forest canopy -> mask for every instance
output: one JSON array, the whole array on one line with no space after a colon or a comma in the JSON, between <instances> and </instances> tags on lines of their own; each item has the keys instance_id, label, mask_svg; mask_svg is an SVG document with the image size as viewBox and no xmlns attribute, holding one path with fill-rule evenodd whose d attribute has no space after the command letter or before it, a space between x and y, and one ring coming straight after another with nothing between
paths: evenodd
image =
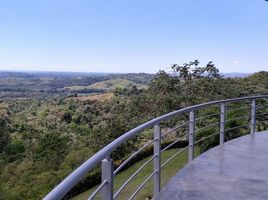
<instances>
[{"instance_id":1,"label":"forest canopy","mask_svg":"<svg viewBox=\"0 0 268 200\"><path fill-rule=\"evenodd\" d=\"M212 61L205 66L200 68L198 60L180 65L172 65L173 73L169 74L164 71L160 71L155 75L137 74L94 76L80 76L80 78L55 76L50 77L52 82L47 81L50 75L46 75L46 82L42 81L39 88L32 83L45 79L30 74L30 79L23 77L25 81L30 81L30 87L24 87L26 98L5 98L1 99L0 109L0 200L28 199L28 200L41 198L64 178L92 155L103 147L129 130L153 118L184 107L214 100L264 94L268 94L268 72L264 71L253 74L245 78L224 78ZM97 91L100 96L109 92L110 96L101 100L88 97L84 95L68 93L66 87L74 89L78 86L86 86L118 77L127 80L126 85L118 87L114 86L107 90ZM140 137L122 146L114 153L113 158L119 161L140 145ZM98 172L93 172L80 186L84 190L97 184L89 177L99 177ZM12 90L16 92L24 88L13 85ZM5 76L6 86L1 86L2 90L8 86L8 77ZM53 84L61 84L56 89ZM57 95L46 95L50 92ZM74 190L73 195L79 192ZM27 95L34 93L33 97ZM146 87L140 87L142 83ZM151 137L149 132L147 138ZM114 83L109 80L109 84ZM58 88L66 88L61 90Z\"/></svg>"}]
</instances>

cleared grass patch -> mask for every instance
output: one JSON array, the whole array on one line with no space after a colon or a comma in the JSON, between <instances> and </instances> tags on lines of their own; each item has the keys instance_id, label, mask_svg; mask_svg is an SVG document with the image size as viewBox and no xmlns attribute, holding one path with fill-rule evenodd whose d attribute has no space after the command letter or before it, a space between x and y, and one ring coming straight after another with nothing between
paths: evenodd
<instances>
[{"instance_id":1,"label":"cleared grass patch","mask_svg":"<svg viewBox=\"0 0 268 200\"><path fill-rule=\"evenodd\" d=\"M129 86L130 85L134 85L138 88L140 89L148 87L145 85L136 83L132 81L126 79L120 78L114 78L116 79L112 79L95 83L91 85L87 86L69 86L64 88L73 91L87 89L96 89L107 90L107 91L116 89L117 88L125 88Z\"/></svg>"},{"instance_id":2,"label":"cleared grass patch","mask_svg":"<svg viewBox=\"0 0 268 200\"><path fill-rule=\"evenodd\" d=\"M72 99L82 101L97 101L102 102L110 99L114 96L113 93L109 92L101 94L96 94L92 95L90 94L87 96L71 97L68 99Z\"/></svg>"},{"instance_id":3,"label":"cleared grass patch","mask_svg":"<svg viewBox=\"0 0 268 200\"><path fill-rule=\"evenodd\" d=\"M174 176L178 171L180 169L187 163L188 156L187 155L187 149L177 156L175 158L162 168L161 178L161 182L162 188L170 179L170 178ZM118 199L123 200L128 199L131 195L143 182L153 171L153 166L152 161L126 186L118 197ZM147 161L151 157L147 157L133 165L124 171L123 171L116 176L114 180L114 184L115 192L139 167ZM135 198L143 200L147 197L152 197L152 190L153 184L151 179L139 193ZM176 149L171 149L166 151L161 154L161 162L163 163L181 149ZM72 198L72 200L83 200L88 198L93 192L97 187L97 186L93 188ZM195 152L199 152L197 148ZM99 195L96 199L100 199Z\"/></svg>"}]
</instances>

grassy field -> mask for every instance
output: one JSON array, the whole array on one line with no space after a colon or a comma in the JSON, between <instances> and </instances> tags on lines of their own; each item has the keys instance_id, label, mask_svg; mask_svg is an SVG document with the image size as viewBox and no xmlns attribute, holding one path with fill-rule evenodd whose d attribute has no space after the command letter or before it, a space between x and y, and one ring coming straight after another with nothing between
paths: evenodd
<instances>
[{"instance_id":1,"label":"grassy field","mask_svg":"<svg viewBox=\"0 0 268 200\"><path fill-rule=\"evenodd\" d=\"M120 78L114 78L116 79L112 79L104 81L98 82L94 84L87 86L73 86L65 87L65 88L73 91L77 90L90 89L96 89L107 90L107 91L116 89L117 88L125 88L129 86L130 85L134 85L138 87L139 89L147 87L145 86L147 85L138 84L132 81L126 79Z\"/></svg>"},{"instance_id":2,"label":"grassy field","mask_svg":"<svg viewBox=\"0 0 268 200\"><path fill-rule=\"evenodd\" d=\"M87 96L85 96L71 97L68 99L72 99L82 101L89 101L87 100L94 101L98 101L100 102L105 101L110 99L114 96L112 92L105 92L107 93L99 94L90 94Z\"/></svg>"},{"instance_id":3,"label":"grassy field","mask_svg":"<svg viewBox=\"0 0 268 200\"><path fill-rule=\"evenodd\" d=\"M182 168L186 164L187 160L187 150L185 150L166 165L162 169L161 179L162 183L161 182L162 187L167 183L170 178L176 174L178 170ZM150 163L129 183L118 197L118 199L124 200L129 198L131 195L146 178L153 172L152 167L152 163ZM120 173L115 177L114 181L114 185L115 191L144 163L151 157L142 160L138 162L126 170ZM153 184L151 179L139 193L136 197L136 199L144 200L145 199L152 196L152 188ZM96 188L95 187L85 192L80 194L71 200L83 200L88 198ZM166 151L161 155L162 163L177 152L180 149L172 149ZM100 199L99 195L96 199Z\"/></svg>"}]
</instances>

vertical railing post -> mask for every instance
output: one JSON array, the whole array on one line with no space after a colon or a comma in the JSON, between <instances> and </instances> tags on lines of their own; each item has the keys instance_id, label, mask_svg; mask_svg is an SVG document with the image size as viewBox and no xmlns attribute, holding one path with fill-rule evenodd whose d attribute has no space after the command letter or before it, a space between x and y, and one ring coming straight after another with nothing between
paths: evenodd
<instances>
[{"instance_id":1,"label":"vertical railing post","mask_svg":"<svg viewBox=\"0 0 268 200\"><path fill-rule=\"evenodd\" d=\"M154 126L154 157L155 155L153 162L154 166L154 170L155 174L153 180L153 195L154 199L156 199L160 191L161 187L161 129L159 125L160 124L158 124Z\"/></svg>"},{"instance_id":2,"label":"vertical railing post","mask_svg":"<svg viewBox=\"0 0 268 200\"><path fill-rule=\"evenodd\" d=\"M251 119L250 130L250 134L254 134L255 133L256 125L256 100L254 99L252 100L251 111Z\"/></svg>"},{"instance_id":3,"label":"vertical railing post","mask_svg":"<svg viewBox=\"0 0 268 200\"><path fill-rule=\"evenodd\" d=\"M225 132L225 111L226 113L225 105L223 102L220 106L220 145L223 145L224 144Z\"/></svg>"},{"instance_id":4,"label":"vertical railing post","mask_svg":"<svg viewBox=\"0 0 268 200\"><path fill-rule=\"evenodd\" d=\"M112 200L113 198L113 160L109 157L111 156L107 156L106 158L102 160L102 182L106 181L106 183L101 192L101 194L102 200Z\"/></svg>"},{"instance_id":5,"label":"vertical railing post","mask_svg":"<svg viewBox=\"0 0 268 200\"><path fill-rule=\"evenodd\" d=\"M194 157L194 145L195 129L195 115L194 111L191 111L189 117L189 139L188 156L188 162L192 161Z\"/></svg>"}]
</instances>

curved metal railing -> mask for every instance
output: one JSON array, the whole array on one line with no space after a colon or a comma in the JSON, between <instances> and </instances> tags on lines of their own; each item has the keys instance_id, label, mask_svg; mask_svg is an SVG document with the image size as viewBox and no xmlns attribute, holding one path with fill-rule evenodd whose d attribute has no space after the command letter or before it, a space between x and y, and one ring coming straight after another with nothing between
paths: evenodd
<instances>
[{"instance_id":1,"label":"curved metal railing","mask_svg":"<svg viewBox=\"0 0 268 200\"><path fill-rule=\"evenodd\" d=\"M219 136L219 144L223 146L227 134L235 129L250 127L250 134L255 134L257 117L261 117L259 121L267 121L267 111L268 107L267 103L268 95L247 97L223 100L210 102L192 106L175 111L149 121L129 131L106 146L94 155L79 167L57 186L43 199L46 200L58 200L62 198L89 172L99 164L101 163L102 173L102 180L100 184L88 199L94 199L99 192L103 200L107 200L116 199L123 190L149 163L153 162L153 172L147 177L143 183L139 185L135 192L130 195L129 199L133 199L149 180L153 179L153 197L157 197L161 189L161 168L163 167L178 155L188 149L188 161L190 162L194 157L194 145L202 142L217 135ZM143 131L153 127L153 139L146 144L131 155L114 170L113 160L109 157L113 151L122 144L138 135ZM153 156L142 165L115 191L113 187L114 177L137 155L149 146L153 146ZM172 118L179 117L187 114L188 121L182 120L182 123L162 133L160 124ZM161 153L171 148L181 141L187 141L188 145L182 148L161 164ZM183 128L186 134L180 136L161 149L161 141L171 133L175 132ZM209 135L201 136L197 141L195 138L197 134L208 129L217 127L218 131ZM219 111L202 116L196 117L199 111L212 107ZM234 112L243 112L249 111L246 116L236 116L231 118L228 116ZM245 124L232 125L233 121L244 120ZM213 119L211 124L207 124L206 119Z\"/></svg>"}]
</instances>

